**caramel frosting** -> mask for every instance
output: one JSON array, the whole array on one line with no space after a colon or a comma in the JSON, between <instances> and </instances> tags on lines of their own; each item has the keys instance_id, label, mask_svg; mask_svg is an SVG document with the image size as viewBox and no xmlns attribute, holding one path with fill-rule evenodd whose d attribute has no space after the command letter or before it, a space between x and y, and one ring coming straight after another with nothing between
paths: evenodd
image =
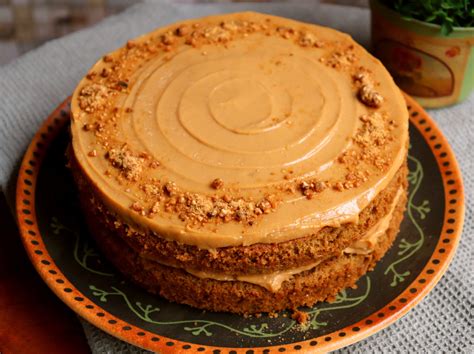
<instances>
[{"instance_id":1,"label":"caramel frosting","mask_svg":"<svg viewBox=\"0 0 474 354\"><path fill-rule=\"evenodd\" d=\"M258 13L238 13L181 22L160 29L128 42L126 46L105 56L95 64L74 92L71 106L72 151L85 177L89 179L108 208L133 227L152 231L164 238L208 249L223 247L287 241L314 233L324 226L337 226L349 222L357 222L359 214L391 180L405 159L408 134L408 115L402 95L383 66L347 35L331 29Z\"/></svg>"}]
</instances>

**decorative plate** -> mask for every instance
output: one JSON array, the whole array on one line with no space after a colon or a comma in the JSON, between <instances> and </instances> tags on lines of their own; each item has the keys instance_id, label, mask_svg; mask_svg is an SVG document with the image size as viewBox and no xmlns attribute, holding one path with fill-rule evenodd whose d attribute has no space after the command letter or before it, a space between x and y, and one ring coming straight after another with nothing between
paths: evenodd
<instances>
[{"instance_id":1,"label":"decorative plate","mask_svg":"<svg viewBox=\"0 0 474 354\"><path fill-rule=\"evenodd\" d=\"M161 352L264 353L315 351L329 351L354 343L382 329L401 317L427 294L441 278L454 254L461 234L464 212L463 188L460 172L452 150L436 125L423 109L410 98L406 97L410 114L409 184L410 188L406 215L396 242L374 270L359 280L357 289L342 290L333 303L326 303L303 309L310 315L306 326L298 325L285 311L276 318L266 316L245 318L237 315L205 312L182 305L172 304L137 287L123 279L105 260L97 250L83 223L73 182L66 166L65 149L68 143L69 101L63 102L49 117L35 136L25 155L20 171L17 188L17 216L23 242L33 264L46 283L65 303L86 320L114 336L143 348Z\"/></svg>"}]
</instances>

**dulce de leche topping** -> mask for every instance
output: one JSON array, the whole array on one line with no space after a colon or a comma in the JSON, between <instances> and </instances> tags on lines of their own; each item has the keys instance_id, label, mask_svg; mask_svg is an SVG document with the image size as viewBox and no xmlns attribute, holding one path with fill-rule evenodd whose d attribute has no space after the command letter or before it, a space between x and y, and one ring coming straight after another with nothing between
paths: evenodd
<instances>
[{"instance_id":1,"label":"dulce de leche topping","mask_svg":"<svg viewBox=\"0 0 474 354\"><path fill-rule=\"evenodd\" d=\"M348 36L331 29L257 13L238 13L182 22L162 28L129 42L122 48L103 57L80 83L74 93L72 103L72 151L80 167L108 208L133 227L151 230L168 239L205 248L280 242L306 236L325 226L337 226L347 222L356 222L360 211L388 184L404 161L408 136L408 115L402 95L383 66Z\"/></svg>"}]
</instances>

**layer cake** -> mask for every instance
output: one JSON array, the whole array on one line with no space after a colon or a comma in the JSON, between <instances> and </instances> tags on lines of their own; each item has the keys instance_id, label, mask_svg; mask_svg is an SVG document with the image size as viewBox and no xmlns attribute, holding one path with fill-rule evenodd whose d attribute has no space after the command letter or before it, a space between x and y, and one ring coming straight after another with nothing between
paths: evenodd
<instances>
[{"instance_id":1,"label":"layer cake","mask_svg":"<svg viewBox=\"0 0 474 354\"><path fill-rule=\"evenodd\" d=\"M382 257L396 237L406 203L407 176L408 116L403 96L384 67L347 35L331 29L258 13L238 13L185 21L167 26L130 41L123 47L101 58L78 85L72 99L71 144L68 155L87 224L102 251L123 274L148 290L172 301L208 310L241 313L272 312L332 299L343 288L350 287Z\"/></svg>"}]
</instances>

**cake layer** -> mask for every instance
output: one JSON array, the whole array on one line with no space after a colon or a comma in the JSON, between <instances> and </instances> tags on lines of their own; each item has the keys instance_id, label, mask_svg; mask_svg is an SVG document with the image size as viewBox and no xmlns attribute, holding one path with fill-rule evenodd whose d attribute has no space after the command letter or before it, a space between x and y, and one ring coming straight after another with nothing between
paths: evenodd
<instances>
[{"instance_id":1,"label":"cake layer","mask_svg":"<svg viewBox=\"0 0 474 354\"><path fill-rule=\"evenodd\" d=\"M99 220L103 228L108 231L110 238L114 240L120 238L139 255L144 258L174 267L198 271L204 271L223 274L229 276L248 274L270 273L297 267L304 267L336 254L340 254L347 247L357 248L356 242L364 238L368 231L388 215L399 190L407 187L406 177L407 171L406 164L401 168L387 187L360 213L358 223L347 223L337 228L333 227L325 227L315 234L311 234L295 240L274 244L256 244L249 246L237 246L212 249L200 249L195 246L185 245L172 240L168 240L151 231L138 230L128 224L117 215L112 212L101 202L94 186L83 175L75 159L71 155L70 160L70 166L79 189L82 208L89 219Z\"/></svg>"},{"instance_id":2,"label":"cake layer","mask_svg":"<svg viewBox=\"0 0 474 354\"><path fill-rule=\"evenodd\" d=\"M394 210L386 232L378 236L377 241L373 246L373 250L369 254L345 253L328 259L312 269L304 271L283 282L277 291L271 291L261 286L242 281L224 281L197 277L181 269L167 266L143 258L137 255L123 240L111 237L98 220L90 220L89 224L100 247L108 258L117 268L131 279L151 292L158 294L169 300L190 305L202 309L214 311L222 311L246 314L265 312L271 312L303 306L311 306L317 302L332 299L341 289L354 286L359 277L374 267L377 261L384 255L397 235L402 218L406 203L406 192L400 194L400 198Z\"/></svg>"},{"instance_id":3,"label":"cake layer","mask_svg":"<svg viewBox=\"0 0 474 354\"><path fill-rule=\"evenodd\" d=\"M366 231L362 238L353 243L348 247L344 248L340 254L324 256L305 266L293 267L287 269L269 273L257 274L253 274L233 275L218 273L211 271L193 270L184 268L185 271L199 278L206 279L210 279L222 281L239 281L254 284L263 287L272 292L276 292L281 288L282 284L298 274L315 269L320 264L328 259L341 254L354 254L367 255L372 253L381 238L383 238L390 226L393 214L403 194L407 194L404 188L400 188L397 193L395 198L390 206L389 213L380 219L376 224Z\"/></svg>"},{"instance_id":4,"label":"cake layer","mask_svg":"<svg viewBox=\"0 0 474 354\"><path fill-rule=\"evenodd\" d=\"M83 177L94 189L96 199L119 220L144 233L154 232L165 240L209 250L228 247L231 255L240 246L256 246L249 251L263 254L271 247L278 260L270 267L286 266L293 261L293 249L306 261L322 250L349 244L353 233L340 231L355 225L363 213L390 184L405 161L408 136L408 115L402 95L383 66L348 36L331 29L267 15L252 13L241 13L181 22L155 31L129 42L126 46L102 58L79 84L72 98L72 150ZM307 258L297 239L327 233L327 238L311 238ZM289 254L287 264L282 259L285 251ZM173 251L173 242L163 245ZM281 247L277 244L296 241ZM195 258L193 248L189 257Z\"/></svg>"}]
</instances>

